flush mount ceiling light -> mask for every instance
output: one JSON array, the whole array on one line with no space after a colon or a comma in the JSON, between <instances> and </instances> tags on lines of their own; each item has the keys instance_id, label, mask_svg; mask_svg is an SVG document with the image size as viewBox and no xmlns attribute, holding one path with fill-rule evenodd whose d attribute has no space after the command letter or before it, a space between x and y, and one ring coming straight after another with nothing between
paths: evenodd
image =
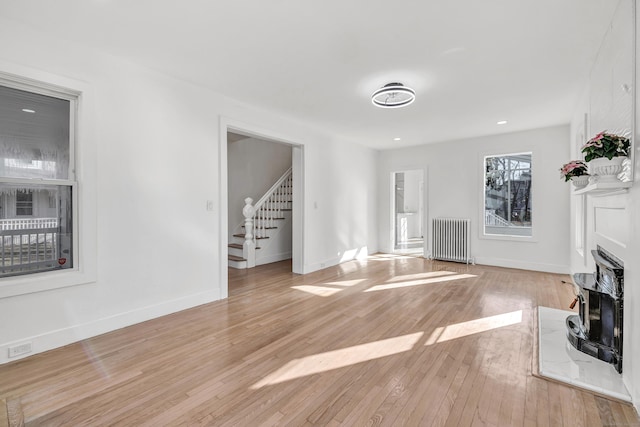
<instances>
[{"instance_id":1,"label":"flush mount ceiling light","mask_svg":"<svg viewBox=\"0 0 640 427\"><path fill-rule=\"evenodd\" d=\"M372 95L372 103L377 106L383 108L398 108L406 106L412 103L415 99L415 90L405 86L401 83L395 83L389 83L377 90Z\"/></svg>"}]
</instances>

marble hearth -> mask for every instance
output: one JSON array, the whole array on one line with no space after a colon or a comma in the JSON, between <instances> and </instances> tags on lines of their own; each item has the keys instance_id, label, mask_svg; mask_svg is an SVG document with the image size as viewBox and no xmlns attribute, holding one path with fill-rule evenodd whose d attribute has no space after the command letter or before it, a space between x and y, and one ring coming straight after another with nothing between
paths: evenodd
<instances>
[{"instance_id":1,"label":"marble hearth","mask_svg":"<svg viewBox=\"0 0 640 427\"><path fill-rule=\"evenodd\" d=\"M565 319L576 312L560 310L546 307L538 307L538 345L539 375L545 377L566 383L589 390L627 402L631 402L631 397L623 382L622 377L611 364L604 362L577 350L569 342L566 336L567 330Z\"/></svg>"}]
</instances>

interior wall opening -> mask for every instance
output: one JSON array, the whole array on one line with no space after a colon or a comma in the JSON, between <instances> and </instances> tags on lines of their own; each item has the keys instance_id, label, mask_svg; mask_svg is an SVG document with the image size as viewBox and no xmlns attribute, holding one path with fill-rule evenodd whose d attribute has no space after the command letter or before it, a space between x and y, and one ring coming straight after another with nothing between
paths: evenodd
<instances>
[{"instance_id":1,"label":"interior wall opening","mask_svg":"<svg viewBox=\"0 0 640 427\"><path fill-rule=\"evenodd\" d=\"M394 253L407 253L424 255L424 244L426 231L424 225L424 170L405 170L393 172L391 177L392 183L392 245Z\"/></svg>"},{"instance_id":2,"label":"interior wall opening","mask_svg":"<svg viewBox=\"0 0 640 427\"><path fill-rule=\"evenodd\" d=\"M243 246L247 238L247 227L244 212L247 206L251 206L255 212L250 222L251 234L255 243L255 266L292 259L292 228L293 190L292 175L293 147L289 144L228 131L227 138L228 242L228 267L240 269L253 267L253 262L243 258Z\"/></svg>"},{"instance_id":3,"label":"interior wall opening","mask_svg":"<svg viewBox=\"0 0 640 427\"><path fill-rule=\"evenodd\" d=\"M271 132L226 118L221 116L220 123L219 170L219 224L221 236L219 243L220 264L219 280L222 298L228 297L229 269L228 253L230 243L228 237L231 230L229 224L229 190L228 149L229 143L228 138L232 133L242 138L247 137L288 146L291 151L291 190L292 194L291 211L291 229L290 236L291 252L290 256L292 273L304 274L303 210L304 202L304 146L278 136Z\"/></svg>"}]
</instances>

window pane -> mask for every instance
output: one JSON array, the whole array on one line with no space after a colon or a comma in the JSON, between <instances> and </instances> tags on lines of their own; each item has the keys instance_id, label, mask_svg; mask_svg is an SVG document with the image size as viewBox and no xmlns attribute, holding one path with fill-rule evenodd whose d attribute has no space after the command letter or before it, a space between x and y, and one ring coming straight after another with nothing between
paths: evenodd
<instances>
[{"instance_id":1,"label":"window pane","mask_svg":"<svg viewBox=\"0 0 640 427\"><path fill-rule=\"evenodd\" d=\"M6 87L0 86L0 177L31 178L68 179L70 152L70 101Z\"/></svg>"},{"instance_id":2,"label":"window pane","mask_svg":"<svg viewBox=\"0 0 640 427\"><path fill-rule=\"evenodd\" d=\"M33 192L22 191L18 190L16 194L16 216L31 216L33 213Z\"/></svg>"},{"instance_id":3,"label":"window pane","mask_svg":"<svg viewBox=\"0 0 640 427\"><path fill-rule=\"evenodd\" d=\"M6 183L0 185L0 277L4 277L36 272L71 268L73 267L72 228L72 187L65 185L19 185ZM19 212L25 212L25 208L30 210L30 216L25 218Z\"/></svg>"},{"instance_id":4,"label":"window pane","mask_svg":"<svg viewBox=\"0 0 640 427\"><path fill-rule=\"evenodd\" d=\"M532 230L531 185L532 181L531 168L531 153L485 157L485 197L484 216L485 234L493 235L532 236Z\"/></svg>"}]
</instances>

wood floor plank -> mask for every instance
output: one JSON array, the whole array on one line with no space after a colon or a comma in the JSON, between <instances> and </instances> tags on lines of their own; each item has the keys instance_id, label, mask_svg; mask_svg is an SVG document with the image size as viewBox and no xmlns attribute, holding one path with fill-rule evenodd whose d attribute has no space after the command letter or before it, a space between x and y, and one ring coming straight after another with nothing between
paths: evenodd
<instances>
[{"instance_id":1,"label":"wood floor plank","mask_svg":"<svg viewBox=\"0 0 640 427\"><path fill-rule=\"evenodd\" d=\"M585 425L589 427L598 427L602 425L595 400L595 396L590 393L582 391L581 393L583 402Z\"/></svg>"},{"instance_id":2,"label":"wood floor plank","mask_svg":"<svg viewBox=\"0 0 640 427\"><path fill-rule=\"evenodd\" d=\"M640 425L636 411L628 405L532 376L536 306L564 308L573 297L567 276L493 267L456 264L405 256L377 255L304 275L293 274L287 261L245 270L229 270L229 298L119 330L52 351L0 366L0 401L12 402L24 425L123 426L187 425L191 426L354 425L394 426L401 425L440 426L564 426ZM521 320L502 325L496 318L521 315Z\"/></svg>"},{"instance_id":3,"label":"wood floor plank","mask_svg":"<svg viewBox=\"0 0 640 427\"><path fill-rule=\"evenodd\" d=\"M564 424L562 400L561 398L563 390L567 388L555 382L550 382L547 387L548 391L549 407L549 417L551 426L564 426Z\"/></svg>"},{"instance_id":4,"label":"wood floor plank","mask_svg":"<svg viewBox=\"0 0 640 427\"><path fill-rule=\"evenodd\" d=\"M9 417L6 404L6 399L0 399L0 427L9 427Z\"/></svg>"},{"instance_id":5,"label":"wood floor plank","mask_svg":"<svg viewBox=\"0 0 640 427\"><path fill-rule=\"evenodd\" d=\"M25 422L24 418L24 414L20 399L21 398L6 398L6 409L8 425L10 427L23 427Z\"/></svg>"}]
</instances>

